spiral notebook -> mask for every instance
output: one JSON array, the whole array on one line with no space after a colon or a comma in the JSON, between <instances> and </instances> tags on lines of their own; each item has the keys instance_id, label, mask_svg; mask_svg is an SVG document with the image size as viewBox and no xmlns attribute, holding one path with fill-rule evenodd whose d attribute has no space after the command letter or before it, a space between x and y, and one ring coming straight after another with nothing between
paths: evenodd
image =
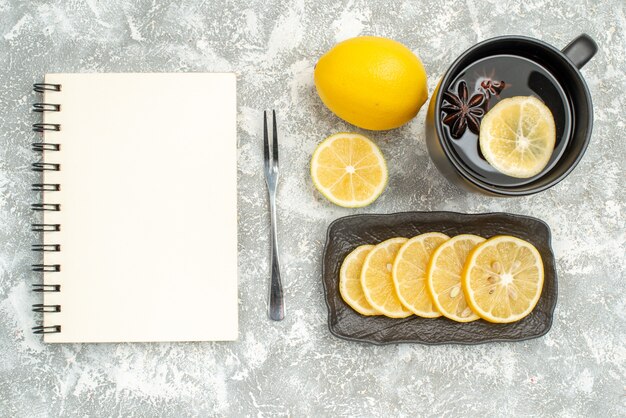
<instances>
[{"instance_id":1,"label":"spiral notebook","mask_svg":"<svg viewBox=\"0 0 626 418\"><path fill-rule=\"evenodd\" d=\"M44 317L34 331L43 334L44 341L53 343L235 340L238 332L236 166L236 79L234 74L47 74L43 83L34 85L38 95L33 110L42 113L42 122L34 125L34 130L42 133L41 141L32 144L40 160L32 165L42 181L32 186L44 199L31 207L42 214L32 226L40 240L32 247L42 255L42 263L33 266L38 273L33 289L44 299L33 308Z\"/></svg>"}]
</instances>

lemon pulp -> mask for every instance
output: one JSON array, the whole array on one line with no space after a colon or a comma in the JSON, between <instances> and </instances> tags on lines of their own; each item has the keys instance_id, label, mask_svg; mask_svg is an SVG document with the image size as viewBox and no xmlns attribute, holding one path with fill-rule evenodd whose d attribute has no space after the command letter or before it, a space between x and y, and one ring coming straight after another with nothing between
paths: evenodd
<instances>
[{"instance_id":1,"label":"lemon pulp","mask_svg":"<svg viewBox=\"0 0 626 418\"><path fill-rule=\"evenodd\" d=\"M316 188L330 201L342 207L364 207L376 200L385 189L388 177L387 166L381 151L373 142L363 135L352 133L338 133L327 138L316 148L311 160L311 177Z\"/></svg>"}]
</instances>

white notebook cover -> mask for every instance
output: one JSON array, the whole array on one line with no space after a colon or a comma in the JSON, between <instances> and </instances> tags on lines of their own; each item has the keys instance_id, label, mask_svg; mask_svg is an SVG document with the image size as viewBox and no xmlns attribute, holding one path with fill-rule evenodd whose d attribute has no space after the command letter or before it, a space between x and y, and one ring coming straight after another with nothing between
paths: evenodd
<instances>
[{"instance_id":1,"label":"white notebook cover","mask_svg":"<svg viewBox=\"0 0 626 418\"><path fill-rule=\"evenodd\" d=\"M130 342L236 340L238 332L236 168L236 78L234 74L47 74L44 82L62 85L60 92L46 91L42 102L61 104L60 112L44 112L44 122L61 124L60 132L45 132L44 141L61 144L60 152L45 151L44 162L61 164L59 172L44 171L44 183L60 183L60 192L44 192L44 202L61 204L60 212L44 212L44 224L61 224L61 231L43 233L45 244L61 244L61 252L44 252L44 264L61 264L61 272L44 272L44 283L62 285L59 293L44 293L44 304L61 305L61 312L44 314L44 326L61 325L61 333L44 334L44 342Z\"/></svg>"}]
</instances>

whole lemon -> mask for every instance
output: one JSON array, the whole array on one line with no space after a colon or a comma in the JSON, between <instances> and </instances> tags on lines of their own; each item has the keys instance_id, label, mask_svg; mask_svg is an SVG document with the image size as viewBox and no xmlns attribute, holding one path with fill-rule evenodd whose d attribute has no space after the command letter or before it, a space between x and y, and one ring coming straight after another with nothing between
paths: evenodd
<instances>
[{"instance_id":1,"label":"whole lemon","mask_svg":"<svg viewBox=\"0 0 626 418\"><path fill-rule=\"evenodd\" d=\"M385 130L398 127L406 123L415 116L428 97L426 72L420 60L404 45L391 39L369 36L363 36L346 40L336 45L319 59L314 71L314 78L317 91L324 104L335 114L346 121L361 128L372 130Z\"/></svg>"}]
</instances>

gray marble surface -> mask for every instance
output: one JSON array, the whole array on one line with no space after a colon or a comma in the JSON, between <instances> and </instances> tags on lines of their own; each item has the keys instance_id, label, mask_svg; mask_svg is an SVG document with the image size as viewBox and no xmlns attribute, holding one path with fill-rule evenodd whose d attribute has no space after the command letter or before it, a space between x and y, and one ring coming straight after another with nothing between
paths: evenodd
<instances>
[{"instance_id":1,"label":"gray marble surface","mask_svg":"<svg viewBox=\"0 0 626 418\"><path fill-rule=\"evenodd\" d=\"M626 338L624 178L626 110L626 7L623 0L427 1L218 1L34 1L0 0L0 289L0 416L175 416L198 415L239 416L409 416L625 416ZM38 118L28 110L34 98L30 88L46 72L232 71L238 73L240 339L236 343L45 345L29 331L35 319L29 308L38 298L27 291L33 279L28 266L36 259L29 250L34 237L29 231L32 174L28 167L32 160L30 124ZM521 34L536 37L561 47L583 31L597 40L601 51L583 70L594 100L596 119L592 142L582 162L569 178L549 191L534 196L504 200L467 194L447 183L429 160L424 142L424 108L410 124L393 131L368 134L381 146L390 166L390 184L381 198L367 209L351 210L332 206L313 190L307 164L317 143L329 134L354 128L337 119L319 102L311 79L316 59L339 40L364 33L385 36L405 43L422 58L429 76L430 91L455 57L477 41L501 34ZM559 300L553 328L544 338L518 343L498 343L472 347L403 345L379 347L341 341L329 335L319 273L326 226L337 217L357 213L385 213L410 210L503 211L540 217L551 225L559 275ZM283 323L272 323L266 319L266 293L268 278L268 218L265 187L262 178L261 111L266 108L277 108L280 123L282 181L278 196L283 269L288 313Z\"/></svg>"}]
</instances>

